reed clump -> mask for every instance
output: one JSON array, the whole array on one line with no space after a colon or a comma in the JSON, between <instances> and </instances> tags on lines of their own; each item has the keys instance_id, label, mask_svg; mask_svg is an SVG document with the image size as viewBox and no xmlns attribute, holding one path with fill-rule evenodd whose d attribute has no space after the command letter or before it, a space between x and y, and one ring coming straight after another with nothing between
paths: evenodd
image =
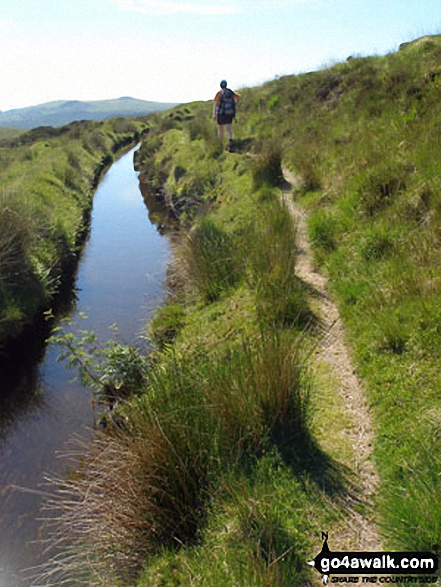
<instances>
[{"instance_id":1,"label":"reed clump","mask_svg":"<svg viewBox=\"0 0 441 587\"><path fill-rule=\"evenodd\" d=\"M218 299L221 295L238 282L240 269L235 251L235 243L230 235L216 225L212 218L206 216L201 218L189 233L183 253L189 281L207 304Z\"/></svg>"},{"instance_id":2,"label":"reed clump","mask_svg":"<svg viewBox=\"0 0 441 587\"><path fill-rule=\"evenodd\" d=\"M255 218L246 237L247 254L246 252L247 280L251 289L255 292L257 313L262 323L276 329L294 325L303 328L311 322L312 316L307 295L304 287L296 273L297 250L296 237L296 229L287 209L278 200L274 199L263 204L261 209L265 215L265 222Z\"/></svg>"},{"instance_id":3,"label":"reed clump","mask_svg":"<svg viewBox=\"0 0 441 587\"><path fill-rule=\"evenodd\" d=\"M256 340L223 350L222 356L214 354L191 361L170 351L166 361L151 371L149 388L145 394L126 405L113 425L94 439L90 450L80 456L81 466L67 480L57 480L53 496L46 504L48 530L52 535L50 543L61 550L53 555L45 576L56 578L58 585L73 579L76 585L103 584L107 581L128 581L134 579L148 555L155 555L164 548L175 549L197 543L206 522L211 503L226 475L250 466L267 451L284 443L297 447L299 454L311 444L309 421L309 383L303 367L299 345L286 342L274 335L267 334Z\"/></svg>"}]
</instances>

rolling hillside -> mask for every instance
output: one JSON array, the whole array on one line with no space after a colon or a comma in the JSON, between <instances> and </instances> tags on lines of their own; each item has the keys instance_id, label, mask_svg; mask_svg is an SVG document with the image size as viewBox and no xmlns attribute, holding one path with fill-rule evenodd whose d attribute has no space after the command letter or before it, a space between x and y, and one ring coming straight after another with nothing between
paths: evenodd
<instances>
[{"instance_id":1,"label":"rolling hillside","mask_svg":"<svg viewBox=\"0 0 441 587\"><path fill-rule=\"evenodd\" d=\"M73 121L84 120L102 120L117 117L131 117L145 115L166 110L177 104L172 104L140 100L129 97L122 97L117 99L96 101L55 101L29 107L0 112L0 127L9 127L19 129L29 129L41 126L50 126L57 127L65 125Z\"/></svg>"},{"instance_id":2,"label":"rolling hillside","mask_svg":"<svg viewBox=\"0 0 441 587\"><path fill-rule=\"evenodd\" d=\"M275 79L260 87L243 89L234 131L237 153L224 153L216 142L209 104L196 104L187 112L181 108L165 115L159 137L149 136L140 153L141 173L150 189L199 234L207 266L190 263L191 280L202 293L221 280L215 301L196 313L184 295L182 313L175 306L158 321L159 333L174 333L175 346L187 357L188 349L220 348L240 332L251 338L246 325L252 313L235 272L245 253L251 267L255 262L255 249L261 246L267 277L244 277L255 299L251 307L271 321L283 340L291 321L302 316L300 295L293 307L288 302L294 289L280 290L284 275L290 275L291 253L287 250L274 253L283 223L274 226L266 208L272 196L259 185L283 185L281 164L292 173L295 203L308 217L308 233L315 255L315 268L328 278L328 292L337 304L345 329L345 339L361 383L372 423L373 454L370 460L381 478L377 490L371 481L372 496L363 506L363 515L377 523L384 549L441 552L441 511L439 506L441 458L440 445L441 421L440 390L441 354L440 300L441 290L441 149L440 134L441 64L441 36L426 36L401 46L397 52L381 57L353 58L320 71ZM285 564L292 570L307 537L301 526L308 514L296 518L298 508L284 513L284 503L271 503L272 485L284 486L274 475L259 495L257 478L214 498L214 513L200 531L201 546L195 550L188 541L177 556L148 557L142 585L148 586L151 576L166 580L176 572L184 585L252 585L305 585L300 569L287 580ZM355 465L345 458L345 440L355 425L369 426L367 419L347 417L346 402L338 405L341 385L335 382L336 374L311 357L308 362L314 380L312 433L327 456L352 469L358 483L364 477L363 454L355 447ZM322 470L323 456L307 471L308 451L304 451L305 469L296 475L318 499L331 489L324 478L320 490L312 484ZM345 544L348 550L357 550L356 529L347 509L338 530L333 524L333 543ZM234 274L233 282L208 268L209 258L221 258ZM236 566L249 540L249 558L260 570L248 569L242 577ZM306 285L312 309L323 328L316 291ZM262 232L248 234L247 224L257 213ZM217 232L198 216L201 212L214 222ZM324 333L325 341L335 337L335 326ZM287 544L281 539L282 531L292 535ZM280 558L290 546L293 550L282 562ZM309 518L310 536L314 533L314 521ZM263 294L266 279L272 293ZM267 231L273 235L273 241L265 241ZM273 561L281 563L278 576ZM248 533L239 534L249 521ZM323 515L318 506L316 521ZM277 523L270 517L278 512ZM252 182L246 179L251 168Z\"/></svg>"},{"instance_id":3,"label":"rolling hillside","mask_svg":"<svg viewBox=\"0 0 441 587\"><path fill-rule=\"evenodd\" d=\"M243 89L235 131L235 153L227 152L217 139L209 102L189 104L152 117L136 159L145 197L172 210L182 229L175 248L176 262L170 274L171 298L150 323L148 334L157 347L153 355L119 349L100 370L94 350L68 341L73 363L81 358L85 381L106 381L96 392L104 404L109 390L124 401L108 414L106 430L79 459L81 472L59 485L58 498L50 498L55 520L54 544L66 546L65 555L55 558L49 572L72 576L78 585L117 583L125 586L300 587L319 585L319 575L305 564L321 549L321 531L329 531L333 551L383 550L439 553L441 548L441 411L439 393L441 382L441 141L441 36L420 38L383 57L354 58L320 71L276 79L260 87ZM326 290L305 278L299 267L307 246L299 247L299 233L306 234L314 255L310 273L327 280ZM333 346L337 337L343 347L334 354L353 358L347 370L336 369L337 361L325 361L321 350ZM339 311L325 315L328 297ZM293 222L289 210L305 219L301 226Z\"/></svg>"}]
</instances>

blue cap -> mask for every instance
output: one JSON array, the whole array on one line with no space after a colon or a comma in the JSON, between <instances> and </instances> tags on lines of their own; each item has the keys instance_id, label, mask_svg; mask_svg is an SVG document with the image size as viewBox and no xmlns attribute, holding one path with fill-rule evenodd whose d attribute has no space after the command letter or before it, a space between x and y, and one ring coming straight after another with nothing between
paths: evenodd
<instances>
[{"instance_id":1,"label":"blue cap","mask_svg":"<svg viewBox=\"0 0 441 587\"><path fill-rule=\"evenodd\" d=\"M226 80L222 80L220 83L220 87L222 88L226 88L227 86L227 82Z\"/></svg>"}]
</instances>

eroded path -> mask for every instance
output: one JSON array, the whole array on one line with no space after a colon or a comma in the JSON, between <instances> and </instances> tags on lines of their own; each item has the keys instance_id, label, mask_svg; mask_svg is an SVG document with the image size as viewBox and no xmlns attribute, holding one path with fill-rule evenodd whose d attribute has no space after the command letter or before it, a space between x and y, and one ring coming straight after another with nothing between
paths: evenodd
<instances>
[{"instance_id":1,"label":"eroded path","mask_svg":"<svg viewBox=\"0 0 441 587\"><path fill-rule=\"evenodd\" d=\"M315 292L318 301L320 318L324 334L320 343L317 360L328 365L337 383L350 424L341 431L352 446L355 457L353 468L358 480L359 490L358 498L364 507L355 509L353 501L348 497L347 509L348 515L342 532L332 538L331 550L372 551L381 551L381 546L378 530L374 522L370 505L379 485L379 479L372 461L373 431L370 414L360 382L355 372L350 355L346 346L343 326L336 306L327 293L326 278L314 269L312 252L308 238L306 216L293 199L298 181L292 173L284 168L284 175L287 183L283 193L283 199L296 224L298 247L299 251L297 265L298 276Z\"/></svg>"}]
</instances>

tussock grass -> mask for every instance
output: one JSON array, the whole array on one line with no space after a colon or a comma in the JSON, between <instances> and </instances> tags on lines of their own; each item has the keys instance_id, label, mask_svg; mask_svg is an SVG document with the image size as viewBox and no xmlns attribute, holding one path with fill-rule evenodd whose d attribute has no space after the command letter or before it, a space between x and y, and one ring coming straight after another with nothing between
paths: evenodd
<instances>
[{"instance_id":1,"label":"tussock grass","mask_svg":"<svg viewBox=\"0 0 441 587\"><path fill-rule=\"evenodd\" d=\"M12 285L17 278L20 278L20 271L29 264L27 252L32 242L31 228L27 223L26 213L18 210L13 197L9 196L5 193L1 199L0 216L0 279L3 286Z\"/></svg>"},{"instance_id":2,"label":"tussock grass","mask_svg":"<svg viewBox=\"0 0 441 587\"><path fill-rule=\"evenodd\" d=\"M0 341L8 335L15 335L18 331L18 326L28 312L34 311L40 299L44 299L43 287L39 282L37 273L39 268L31 257L30 253L43 227L36 228L35 221L31 213L32 208L26 201L20 207L20 199L5 191L0 200ZM48 267L45 278L49 279L50 271Z\"/></svg>"},{"instance_id":3,"label":"tussock grass","mask_svg":"<svg viewBox=\"0 0 441 587\"><path fill-rule=\"evenodd\" d=\"M261 209L265 217L265 223L261 219L256 219L246 239L247 253L247 278L251 288L255 291L257 311L259 317L263 323L277 329L291 325L305 327L312 321L312 317L306 292L296 273L296 262L297 256L295 227L288 212L278 200L267 201Z\"/></svg>"},{"instance_id":4,"label":"tussock grass","mask_svg":"<svg viewBox=\"0 0 441 587\"><path fill-rule=\"evenodd\" d=\"M308 552L308 522L302 513L308 506L307 497L301 486L273 455L269 455L260 461L254 471L245 475L229 475L223 482L213 502L211 509L210 523L203 533L203 541L195 547L183 548L174 553L161 552L160 556L153 558L137 584L141 587L149 587L152 583L165 584L176 584L188 587L195 584L204 585L223 585L230 587L237 585L283 586L288 584L299 587L307 581L308 567L303 564Z\"/></svg>"},{"instance_id":5,"label":"tussock grass","mask_svg":"<svg viewBox=\"0 0 441 587\"><path fill-rule=\"evenodd\" d=\"M203 217L192 229L188 235L184 255L184 260L187 266L188 277L191 283L205 302L213 302L224 292L237 283L239 276L238 261L234 251L234 244L231 236L218 227L210 217Z\"/></svg>"},{"instance_id":6,"label":"tussock grass","mask_svg":"<svg viewBox=\"0 0 441 587\"><path fill-rule=\"evenodd\" d=\"M281 166L282 160L282 148L280 142L275 139L267 139L254 146L256 153L253 163L252 173L253 175L254 189L257 190L265 185L276 187L281 187L283 180L283 174Z\"/></svg>"},{"instance_id":7,"label":"tussock grass","mask_svg":"<svg viewBox=\"0 0 441 587\"><path fill-rule=\"evenodd\" d=\"M295 229L288 212L278 200L272 191L268 196L262 196L262 190L259 194L258 212L253 212L247 222L236 233L230 234L218 227L210 216L203 217L191 230L181 251L181 258L188 281L205 303L213 302L244 280L254 293L257 313L262 324L267 327L278 329L294 325L304 328L313 320L306 293L296 273L296 256ZM266 222L261 222L264 215Z\"/></svg>"},{"instance_id":8,"label":"tussock grass","mask_svg":"<svg viewBox=\"0 0 441 587\"><path fill-rule=\"evenodd\" d=\"M265 335L262 339L225 350L222 356L212 354L189 362L188 358L169 353L166 361L150 373L150 387L145 395L131 402L121 413L116 425L93 441L91 450L81 456L82 466L65 481L58 480L54 495L46 504L54 534L50 542L63 551L52 559L46 574L55 577L60 585L66 577L78 584L105 584L106 580L131 580L140 569L147 554L155 555L165 547L175 549L193 544L199 539L206 523L210 504L224 476L245 465L250 466L272 446L288 445L300 454L310 445L308 381L304 374L299 347L271 335ZM261 533L258 560L275 557L271 526L265 516L261 521L257 516L255 532ZM243 524L254 524L251 519Z\"/></svg>"},{"instance_id":9,"label":"tussock grass","mask_svg":"<svg viewBox=\"0 0 441 587\"><path fill-rule=\"evenodd\" d=\"M304 585L307 580L299 562L307 540L302 538L327 511L332 511L345 488L342 467L323 452L311 433L309 385L296 335L312 321L302 286L295 274L295 233L285 211L276 202L272 186L279 184L281 160L300 176L299 199L311 215L310 233L317 252L317 262L327 272L332 293L338 302L376 427L375 458L382 480L378 505L388 546L409 551L439 549L439 430L425 416L439 413L441 331L439 327L440 210L439 142L440 38L423 39L390 56L375 58L354 58L320 72L279 78L259 88L243 91L235 140L243 149L262 147L259 157L219 152L210 146L213 135L209 122L198 117L209 110L206 104L190 106L188 111L159 117L139 155L155 196L175 211L183 224L191 225L186 261L195 297L179 291L176 308L164 316L163 350L156 355L157 365L149 374L150 390L119 412L119 424L103 443L122 443L114 459L130 450L120 501L129 500L126 510L142 517L142 530L127 534L116 512L100 503L115 504L115 494L100 484L84 525L62 517L61 527L78 527L78 561L89 550L93 561L106 560L121 583L144 565L146 570L137 584L224 585ZM71 503L76 513L93 493L87 481L89 463L80 477L84 484ZM93 529L95 515L104 519L100 537ZM210 329L210 345L198 331L198 324ZM282 503L289 503L295 523L290 524ZM327 503L311 504L323 494L317 488L325 488ZM94 458L92 465L112 468L104 459ZM97 581L106 576L105 566L97 567ZM106 546L106 524L110 526L111 547ZM85 537L91 549L81 549ZM234 295L247 287L246 296ZM175 350L166 352L171 339Z\"/></svg>"}]
</instances>

